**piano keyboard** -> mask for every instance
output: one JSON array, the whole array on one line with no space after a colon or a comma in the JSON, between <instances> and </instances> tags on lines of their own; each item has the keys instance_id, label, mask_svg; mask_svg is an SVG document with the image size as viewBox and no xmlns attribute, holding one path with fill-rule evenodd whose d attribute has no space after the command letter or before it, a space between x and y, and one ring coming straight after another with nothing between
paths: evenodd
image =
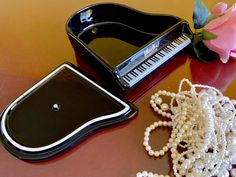
<instances>
[{"instance_id":1,"label":"piano keyboard","mask_svg":"<svg viewBox=\"0 0 236 177\"><path fill-rule=\"evenodd\" d=\"M181 34L181 36L176 39L156 53L140 64L127 73L122 77L125 82L131 87L153 71L160 66L177 53L191 43L191 39L187 36L183 34Z\"/></svg>"}]
</instances>

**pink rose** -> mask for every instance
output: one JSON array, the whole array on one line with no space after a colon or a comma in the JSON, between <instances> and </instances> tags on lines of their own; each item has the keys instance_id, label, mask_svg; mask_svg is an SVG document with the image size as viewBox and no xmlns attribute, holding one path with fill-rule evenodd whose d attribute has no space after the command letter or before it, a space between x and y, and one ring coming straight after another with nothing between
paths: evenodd
<instances>
[{"instance_id":1,"label":"pink rose","mask_svg":"<svg viewBox=\"0 0 236 177\"><path fill-rule=\"evenodd\" d=\"M211 13L215 16L220 16L215 19L209 22L204 28L205 30L214 34L218 37L217 38L209 40L204 40L203 43L211 50L215 52L219 55L222 62L225 63L228 61L230 56L235 57L236 57L236 4L235 4L230 8L227 11L227 4L223 3L217 3L213 9Z\"/></svg>"}]
</instances>

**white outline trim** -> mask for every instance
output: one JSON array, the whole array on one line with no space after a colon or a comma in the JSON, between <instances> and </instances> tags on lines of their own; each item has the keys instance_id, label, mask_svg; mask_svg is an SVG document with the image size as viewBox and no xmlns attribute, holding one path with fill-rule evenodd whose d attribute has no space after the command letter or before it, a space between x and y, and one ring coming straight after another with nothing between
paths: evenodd
<instances>
[{"instance_id":1,"label":"white outline trim","mask_svg":"<svg viewBox=\"0 0 236 177\"><path fill-rule=\"evenodd\" d=\"M102 120L109 119L113 117L121 115L129 110L130 106L103 88L98 85L94 82L69 65L67 64L63 64L37 83L31 88L24 93L8 106L8 107L4 112L3 117L2 115L1 126L2 132L3 134L10 143L17 148L24 151L33 152L37 152L46 150L54 147L62 143L70 138L87 126L94 123ZM35 148L24 146L18 143L11 138L6 129L5 122L8 112L13 109L15 105L28 94L35 89L37 89L43 83L52 77L65 67L66 67L68 68L80 76L84 79L85 79L89 82L94 85L107 94L123 105L124 105L125 108L119 112L108 115L101 116L91 120L81 126L75 130L74 131L58 141L55 142L46 146L39 147Z\"/></svg>"}]
</instances>

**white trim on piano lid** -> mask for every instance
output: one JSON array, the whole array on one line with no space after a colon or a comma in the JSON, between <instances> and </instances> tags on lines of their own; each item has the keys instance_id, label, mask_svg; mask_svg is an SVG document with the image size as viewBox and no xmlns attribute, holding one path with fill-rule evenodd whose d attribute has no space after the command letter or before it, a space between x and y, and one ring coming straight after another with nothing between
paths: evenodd
<instances>
[{"instance_id":1,"label":"white trim on piano lid","mask_svg":"<svg viewBox=\"0 0 236 177\"><path fill-rule=\"evenodd\" d=\"M130 106L126 103L103 88L91 80L75 69L69 65L67 64L63 64L48 75L24 93L8 106L8 108L4 111L1 122L1 129L2 133L9 142L15 147L21 150L28 152L38 152L50 149L64 142L75 135L77 133L84 128L96 122L108 119L114 118L114 117L122 115L127 112L130 108ZM122 105L124 106L124 108L118 112L108 115L101 116L91 120L79 127L71 133L66 136L63 138L51 144L45 146L33 148L34 147L28 147L21 144L15 141L9 134L6 127L6 119L9 112L13 110L16 105L30 93L39 87L45 82L49 80L64 68L68 68L76 74L84 79L112 98L114 99Z\"/></svg>"},{"instance_id":2,"label":"white trim on piano lid","mask_svg":"<svg viewBox=\"0 0 236 177\"><path fill-rule=\"evenodd\" d=\"M177 53L187 46L191 43L191 39L186 35L184 34L180 34L182 35L173 41L168 45L164 47L146 60L126 74L122 77L125 82L131 87L133 86L141 80L146 76L163 64ZM169 52L166 52L162 49L168 48L173 49ZM144 63L149 62L149 64L146 64Z\"/></svg>"}]
</instances>

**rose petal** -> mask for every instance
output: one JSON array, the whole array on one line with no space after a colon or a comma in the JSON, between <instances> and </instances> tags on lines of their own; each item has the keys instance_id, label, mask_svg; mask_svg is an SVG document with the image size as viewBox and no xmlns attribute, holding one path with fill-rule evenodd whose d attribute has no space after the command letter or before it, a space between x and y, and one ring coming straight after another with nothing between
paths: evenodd
<instances>
[{"instance_id":1,"label":"rose petal","mask_svg":"<svg viewBox=\"0 0 236 177\"><path fill-rule=\"evenodd\" d=\"M230 56L235 57L236 57L236 49L232 50L231 51Z\"/></svg>"},{"instance_id":2,"label":"rose petal","mask_svg":"<svg viewBox=\"0 0 236 177\"><path fill-rule=\"evenodd\" d=\"M218 28L209 32L214 33L217 37L216 39L208 40L211 41L211 44L217 46L217 48L224 49L222 50L227 50L231 51L231 50L236 48L236 28L233 28L231 22L230 24L230 20L228 24L228 22L221 26L221 28ZM236 21L236 18L235 19Z\"/></svg>"},{"instance_id":3,"label":"rose petal","mask_svg":"<svg viewBox=\"0 0 236 177\"><path fill-rule=\"evenodd\" d=\"M204 28L209 31L210 30L212 30L220 26L226 22L235 12L236 14L236 4L234 4L231 8L226 11L225 14L209 22Z\"/></svg>"},{"instance_id":4,"label":"rose petal","mask_svg":"<svg viewBox=\"0 0 236 177\"><path fill-rule=\"evenodd\" d=\"M230 50L228 50L222 49L218 47L214 44L213 40L204 40L203 43L211 50L215 52L219 55L220 59L223 63L227 63L228 60L230 56Z\"/></svg>"},{"instance_id":5,"label":"rose petal","mask_svg":"<svg viewBox=\"0 0 236 177\"><path fill-rule=\"evenodd\" d=\"M222 63L227 63L229 59L230 55L229 54L229 52L227 56L220 56L220 61L221 59Z\"/></svg>"},{"instance_id":6,"label":"rose petal","mask_svg":"<svg viewBox=\"0 0 236 177\"><path fill-rule=\"evenodd\" d=\"M236 12L236 3L234 4L233 4L231 8L232 12Z\"/></svg>"},{"instance_id":7,"label":"rose petal","mask_svg":"<svg viewBox=\"0 0 236 177\"><path fill-rule=\"evenodd\" d=\"M227 4L222 2L217 3L213 8L212 11L212 15L216 16L224 14L224 12L225 12L227 8Z\"/></svg>"}]
</instances>

